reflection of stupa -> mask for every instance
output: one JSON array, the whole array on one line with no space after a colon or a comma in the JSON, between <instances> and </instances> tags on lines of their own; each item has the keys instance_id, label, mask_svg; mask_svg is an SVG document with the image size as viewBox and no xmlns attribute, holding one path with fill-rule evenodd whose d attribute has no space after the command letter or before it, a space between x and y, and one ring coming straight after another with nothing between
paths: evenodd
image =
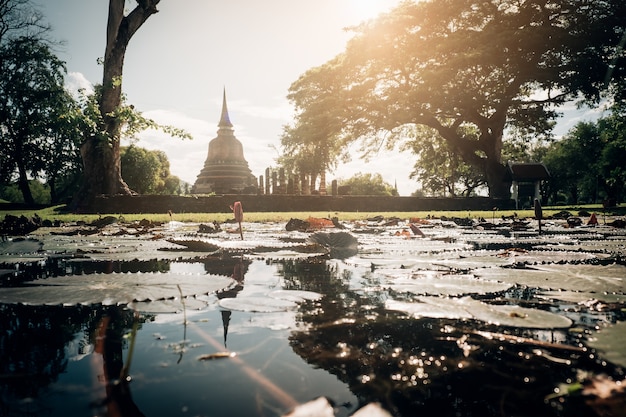
<instances>
[{"instance_id":1,"label":"reflection of stupa","mask_svg":"<svg viewBox=\"0 0 626 417\"><path fill-rule=\"evenodd\" d=\"M252 174L244 157L242 144L234 135L234 130L228 114L225 91L224 89L221 117L218 126L217 137L209 142L208 155L203 168L198 176L191 192L197 194L208 193L226 194L233 193L256 193L256 177Z\"/></svg>"}]
</instances>

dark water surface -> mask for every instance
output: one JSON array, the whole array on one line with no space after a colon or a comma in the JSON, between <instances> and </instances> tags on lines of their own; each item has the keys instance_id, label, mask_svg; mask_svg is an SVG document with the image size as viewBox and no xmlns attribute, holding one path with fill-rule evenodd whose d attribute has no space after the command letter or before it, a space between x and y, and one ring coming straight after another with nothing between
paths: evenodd
<instances>
[{"instance_id":1,"label":"dark water surface","mask_svg":"<svg viewBox=\"0 0 626 417\"><path fill-rule=\"evenodd\" d=\"M345 257L262 250L253 242L244 250L189 256L163 255L161 259L118 259L95 251L87 257L47 257L28 263L6 262L4 268L19 271L3 275L4 286L20 286L26 275L40 277L105 275L112 278L134 274L172 274L210 280L217 276L233 278L233 284L215 293L165 300L175 312L152 311L149 301L134 309L100 304L47 305L47 301L0 304L0 416L283 416L296 406L324 395L333 403L335 416L348 416L367 403L377 403L394 416L601 416L600 410L624 410L624 394L619 392L598 406L581 387L599 379L619 387L624 378L620 353L616 359L587 343L600 330L624 323L624 275L609 268L625 268L621 256L624 236L555 233L542 239L444 228L427 229L423 240L396 235L403 228L379 230L374 234L351 230L360 242L358 252ZM553 282L538 284L546 280L528 269L545 266ZM575 278L592 284L568 288ZM502 250L518 248L517 259ZM223 237L232 246L245 244ZM487 267L488 280L477 271ZM597 285L594 276L607 281ZM608 291L596 291L602 284Z\"/></svg>"}]
</instances>

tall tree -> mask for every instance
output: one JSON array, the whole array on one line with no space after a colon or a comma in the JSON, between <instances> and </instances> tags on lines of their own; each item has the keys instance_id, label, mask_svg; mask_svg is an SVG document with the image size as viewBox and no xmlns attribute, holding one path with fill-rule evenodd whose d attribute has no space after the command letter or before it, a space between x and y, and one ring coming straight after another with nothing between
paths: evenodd
<instances>
[{"instance_id":1,"label":"tall tree","mask_svg":"<svg viewBox=\"0 0 626 417\"><path fill-rule=\"evenodd\" d=\"M325 110L336 117L333 134L349 141L362 140L366 149L377 149L386 143L389 147L402 138L405 125L424 125L435 129L446 142L450 150L460 155L466 163L485 174L491 197L508 198L510 185L505 182L505 166L502 160L503 137L507 128L515 128L529 136L549 134L559 105L582 96L595 103L605 91L623 93L626 58L620 45L625 33L622 19L626 12L626 4L620 0L437 0L433 1L406 1L389 13L352 29L356 32L345 52L326 64L308 72L292 85L296 106L311 106L305 93L321 79L335 85L322 89L325 93L317 98L335 106ZM465 135L469 131L476 131L479 135Z\"/></svg>"},{"instance_id":2,"label":"tall tree","mask_svg":"<svg viewBox=\"0 0 626 417\"><path fill-rule=\"evenodd\" d=\"M74 100L63 87L65 70L64 65L51 51L49 45L32 37L22 37L10 40L0 47L0 132L2 140L0 174L0 180L11 180L16 174L19 187L26 203L33 204L34 200L29 185L29 180L41 176L45 178L52 176L57 172L51 164L52 159L65 157L63 154L53 153L64 147L70 156L76 149L71 137L57 137L56 133L62 126L74 123L68 117L73 110Z\"/></svg>"},{"instance_id":3,"label":"tall tree","mask_svg":"<svg viewBox=\"0 0 626 417\"><path fill-rule=\"evenodd\" d=\"M317 177L325 178L325 171L334 169L339 161L347 162L348 156L343 150L343 145L337 134L339 126L333 124L339 122L332 113L339 104L333 101L338 97L333 92L334 83L328 82L328 73L312 70L306 83L301 85L297 82L292 85L287 98L296 106L296 120L292 126L285 126L281 140L281 155L278 162L289 171L295 171L302 175L310 176L311 182L311 189L313 189Z\"/></svg>"},{"instance_id":4,"label":"tall tree","mask_svg":"<svg viewBox=\"0 0 626 417\"><path fill-rule=\"evenodd\" d=\"M85 137L81 149L84 168L84 179L82 187L75 200L75 204L80 204L99 194L130 194L131 190L122 179L120 159L120 142L125 115L125 111L132 110L122 106L122 83L123 65L127 47L132 37L148 18L158 12L157 7L160 0L138 0L135 8L125 15L125 0L110 0L107 27L106 45L103 63L103 77L101 93L98 99L98 108L101 118L102 127L95 134L91 134Z\"/></svg>"}]
</instances>

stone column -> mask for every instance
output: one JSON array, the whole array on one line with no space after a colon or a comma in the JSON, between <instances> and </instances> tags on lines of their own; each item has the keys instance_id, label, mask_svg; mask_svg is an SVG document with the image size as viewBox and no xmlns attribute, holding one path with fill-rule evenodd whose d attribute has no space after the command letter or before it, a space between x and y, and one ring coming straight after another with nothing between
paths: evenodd
<instances>
[{"instance_id":1,"label":"stone column","mask_svg":"<svg viewBox=\"0 0 626 417\"><path fill-rule=\"evenodd\" d=\"M320 174L320 181L319 194L322 195L327 195L326 184L326 175L325 170L322 170Z\"/></svg>"},{"instance_id":2,"label":"stone column","mask_svg":"<svg viewBox=\"0 0 626 417\"><path fill-rule=\"evenodd\" d=\"M277 173L276 171L272 171L272 194L278 194L279 192L278 186L277 183Z\"/></svg>"},{"instance_id":3,"label":"stone column","mask_svg":"<svg viewBox=\"0 0 626 417\"><path fill-rule=\"evenodd\" d=\"M284 168L280 168L279 173L279 182L280 194L285 194L286 192L286 187L285 170Z\"/></svg>"},{"instance_id":4,"label":"stone column","mask_svg":"<svg viewBox=\"0 0 626 417\"><path fill-rule=\"evenodd\" d=\"M300 178L298 174L294 174L293 177L294 188L293 193L297 195L299 195L301 194L300 185L301 185Z\"/></svg>"}]
</instances>

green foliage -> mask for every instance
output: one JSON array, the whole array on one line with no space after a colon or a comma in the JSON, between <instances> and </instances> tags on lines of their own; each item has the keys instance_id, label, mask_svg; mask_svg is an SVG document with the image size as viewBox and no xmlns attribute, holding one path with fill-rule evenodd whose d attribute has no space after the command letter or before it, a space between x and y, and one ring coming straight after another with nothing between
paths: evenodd
<instances>
[{"instance_id":1,"label":"green foliage","mask_svg":"<svg viewBox=\"0 0 626 417\"><path fill-rule=\"evenodd\" d=\"M296 119L293 125L285 126L281 139L281 155L278 160L279 164L287 170L314 177L329 169L333 169L339 161L346 162L350 159L344 151L344 146L338 134L340 130L339 122L333 113L339 104L334 93L332 84L328 82L328 74L323 71L312 70L309 77L303 85L297 81L290 89L288 98L296 107Z\"/></svg>"},{"instance_id":2,"label":"green foliage","mask_svg":"<svg viewBox=\"0 0 626 417\"><path fill-rule=\"evenodd\" d=\"M476 189L484 185L486 181L484 174L480 170L476 169L465 163L458 153L454 152L435 130L422 126L416 126L414 130L414 138L405 145L417 156L418 162L415 163L414 168L410 175L411 178L415 178L422 186L421 193L430 196L447 196L452 197L472 195Z\"/></svg>"},{"instance_id":3,"label":"green foliage","mask_svg":"<svg viewBox=\"0 0 626 417\"><path fill-rule=\"evenodd\" d=\"M168 125L163 125L159 124L152 119L147 118L133 105L128 103L125 95L121 94L121 102L120 106L116 108L112 114L120 124L120 137L110 137L105 129L104 120L100 111L99 104L102 94L102 85L95 85L93 94L82 94L80 98L80 106L83 118L81 127L85 138L93 138L97 140L101 146L111 147L113 141L118 141L124 139L134 142L138 140L138 134L149 129L160 130L174 137L185 139L192 139L192 136L184 130Z\"/></svg>"},{"instance_id":4,"label":"green foliage","mask_svg":"<svg viewBox=\"0 0 626 417\"><path fill-rule=\"evenodd\" d=\"M626 143L625 116L617 105L608 117L601 118L596 122L582 122L578 124L561 140L549 146L542 161L552 175L548 184L548 192L553 202L558 202L562 194L569 203L590 202L595 202L607 199L614 199L620 202L626 195Z\"/></svg>"},{"instance_id":5,"label":"green foliage","mask_svg":"<svg viewBox=\"0 0 626 417\"><path fill-rule=\"evenodd\" d=\"M182 194L184 186L179 178L170 174L170 168L169 161L165 153L161 151L152 151L132 145L121 149L121 167L122 177L127 184L134 190L140 194Z\"/></svg>"},{"instance_id":6,"label":"green foliage","mask_svg":"<svg viewBox=\"0 0 626 417\"><path fill-rule=\"evenodd\" d=\"M27 36L10 40L0 47L0 130L2 134L0 181L6 183L16 180L26 202L33 203L34 201L28 180L39 178L47 180L51 184L52 198L58 201L57 184L61 177L70 175L81 169L78 148L80 140L77 118L79 114L74 100L64 88L65 64L53 54L47 43Z\"/></svg>"},{"instance_id":7,"label":"green foliage","mask_svg":"<svg viewBox=\"0 0 626 417\"><path fill-rule=\"evenodd\" d=\"M50 187L38 180L31 180L28 182L33 198L33 203L43 205L49 204L51 200L50 191ZM0 199L15 203L25 203L24 197L17 183L13 183L4 186L0 186Z\"/></svg>"},{"instance_id":8,"label":"green foliage","mask_svg":"<svg viewBox=\"0 0 626 417\"><path fill-rule=\"evenodd\" d=\"M439 0L427 2L405 1L390 13L352 28L355 34L345 52L322 66L310 70L291 85L289 97L297 111L296 127L304 126L300 143L318 142L341 147L356 141L362 144L365 153L404 142L406 125L424 125L436 130L451 151L460 156L465 163L484 173L492 197L508 197L508 184L503 181L505 167L502 162L503 137L506 130L514 128L524 137L550 137L557 106L582 96L590 102L597 102L604 93L618 93L624 77L624 52L619 46L625 29L620 18L626 13L624 2L620 0L593 2L582 0L561 0L512 2L500 0L473 2L462 0Z\"/></svg>"},{"instance_id":9,"label":"green foliage","mask_svg":"<svg viewBox=\"0 0 626 417\"><path fill-rule=\"evenodd\" d=\"M358 173L346 180L338 180L339 185L348 189L350 195L362 195L385 196L398 196L397 191L394 186L391 185L384 181L380 173L373 174L369 173Z\"/></svg>"}]
</instances>

